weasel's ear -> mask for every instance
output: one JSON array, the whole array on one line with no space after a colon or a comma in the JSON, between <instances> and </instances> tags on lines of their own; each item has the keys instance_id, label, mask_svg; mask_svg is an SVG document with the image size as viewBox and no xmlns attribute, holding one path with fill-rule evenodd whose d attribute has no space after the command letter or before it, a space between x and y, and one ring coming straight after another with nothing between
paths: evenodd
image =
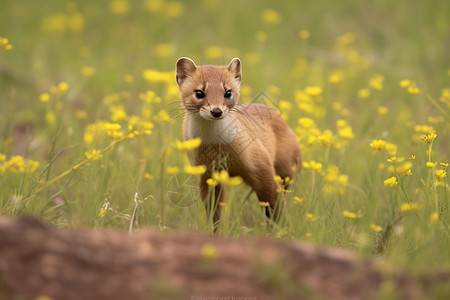
<instances>
[{"instance_id":1,"label":"weasel's ear","mask_svg":"<svg viewBox=\"0 0 450 300\"><path fill-rule=\"evenodd\" d=\"M197 68L194 62L194 61L189 58L185 57L182 57L177 61L176 66L176 80L178 85L180 86L184 80L188 77L190 73L194 72Z\"/></svg>"},{"instance_id":2,"label":"weasel's ear","mask_svg":"<svg viewBox=\"0 0 450 300\"><path fill-rule=\"evenodd\" d=\"M228 66L228 70L234 75L234 78L239 80L240 82L241 80L241 63L240 59L236 57L232 59Z\"/></svg>"}]
</instances>

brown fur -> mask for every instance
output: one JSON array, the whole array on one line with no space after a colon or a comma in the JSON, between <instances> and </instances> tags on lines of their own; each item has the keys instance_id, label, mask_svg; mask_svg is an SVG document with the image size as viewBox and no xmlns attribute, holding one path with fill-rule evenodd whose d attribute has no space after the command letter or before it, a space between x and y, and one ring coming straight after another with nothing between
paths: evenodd
<instances>
[{"instance_id":1,"label":"brown fur","mask_svg":"<svg viewBox=\"0 0 450 300\"><path fill-rule=\"evenodd\" d=\"M281 186L274 180L275 175L292 178L296 170L300 170L301 164L301 154L295 134L277 112L262 104L250 104L238 105L239 94L241 79L241 61L237 58L233 59L228 66L196 66L194 62L187 58L180 58L177 62L177 80L182 101L186 112L183 127L184 140L188 140L198 137L202 138L202 143L191 158L192 162L196 165L207 165L207 171L202 177L200 182L201 196L207 208L214 210L214 223L220 219L220 207L217 203L223 201L224 192L220 185L216 186L214 201L208 201L208 186L205 181L212 176L213 171L228 170L231 176L241 176L247 184L251 186L261 202L268 202L270 206L266 211L267 217L272 212L274 220L278 220L285 201L277 191ZM200 100L196 97L196 90L203 91L206 96ZM214 109L219 109L222 113L220 118L212 116ZM224 96L226 90L231 90L232 100ZM277 203L278 198L282 199L282 203Z\"/></svg>"}]
</instances>

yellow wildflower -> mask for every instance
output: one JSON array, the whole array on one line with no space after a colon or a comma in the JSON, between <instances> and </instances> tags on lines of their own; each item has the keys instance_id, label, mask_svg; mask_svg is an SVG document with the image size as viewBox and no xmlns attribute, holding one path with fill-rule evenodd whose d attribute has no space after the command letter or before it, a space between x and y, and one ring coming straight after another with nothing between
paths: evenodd
<instances>
[{"instance_id":1,"label":"yellow wildflower","mask_svg":"<svg viewBox=\"0 0 450 300\"><path fill-rule=\"evenodd\" d=\"M310 128L315 127L315 123L313 119L309 118L299 118L298 123L304 128Z\"/></svg>"},{"instance_id":2,"label":"yellow wildflower","mask_svg":"<svg viewBox=\"0 0 450 300\"><path fill-rule=\"evenodd\" d=\"M201 175L206 172L206 166L202 165L196 166L187 165L186 167L185 165L185 172L188 174L196 176Z\"/></svg>"},{"instance_id":3,"label":"yellow wildflower","mask_svg":"<svg viewBox=\"0 0 450 300\"><path fill-rule=\"evenodd\" d=\"M211 59L217 59L222 57L223 55L223 49L217 46L210 46L206 48L204 52L205 53L205 57Z\"/></svg>"},{"instance_id":4,"label":"yellow wildflower","mask_svg":"<svg viewBox=\"0 0 450 300\"><path fill-rule=\"evenodd\" d=\"M259 204L261 207L269 207L269 203L268 202L264 202L260 201Z\"/></svg>"},{"instance_id":5,"label":"yellow wildflower","mask_svg":"<svg viewBox=\"0 0 450 300\"><path fill-rule=\"evenodd\" d=\"M395 156L397 153L398 148L397 145L391 143L387 143L385 148L388 154L392 156Z\"/></svg>"},{"instance_id":6,"label":"yellow wildflower","mask_svg":"<svg viewBox=\"0 0 450 300\"><path fill-rule=\"evenodd\" d=\"M47 93L42 93L39 98L40 101L44 103L49 102L50 100L50 95Z\"/></svg>"},{"instance_id":7,"label":"yellow wildflower","mask_svg":"<svg viewBox=\"0 0 450 300\"><path fill-rule=\"evenodd\" d=\"M170 121L171 117L170 116L167 112L166 110L162 109L156 114L158 115L153 116L153 119L155 122L162 123Z\"/></svg>"},{"instance_id":8,"label":"yellow wildflower","mask_svg":"<svg viewBox=\"0 0 450 300\"><path fill-rule=\"evenodd\" d=\"M265 9L262 13L262 17L263 21L269 24L277 24L281 22L282 18L280 14L276 11L272 9Z\"/></svg>"},{"instance_id":9,"label":"yellow wildflower","mask_svg":"<svg viewBox=\"0 0 450 300\"><path fill-rule=\"evenodd\" d=\"M412 174L411 170L412 164L412 163L408 161L404 163L396 166L392 170L400 176L408 176Z\"/></svg>"},{"instance_id":10,"label":"yellow wildflower","mask_svg":"<svg viewBox=\"0 0 450 300\"><path fill-rule=\"evenodd\" d=\"M430 221L431 223L435 223L439 218L439 214L436 212L435 212L431 214L430 217Z\"/></svg>"},{"instance_id":11,"label":"yellow wildflower","mask_svg":"<svg viewBox=\"0 0 450 300\"><path fill-rule=\"evenodd\" d=\"M429 131L427 134L426 134L421 137L421 141L422 140L428 143L429 144L431 144L437 136L437 135L434 130Z\"/></svg>"},{"instance_id":12,"label":"yellow wildflower","mask_svg":"<svg viewBox=\"0 0 450 300\"><path fill-rule=\"evenodd\" d=\"M404 79L399 82L401 83L399 83L402 88L406 88L410 86L411 84L410 80L406 79Z\"/></svg>"},{"instance_id":13,"label":"yellow wildflower","mask_svg":"<svg viewBox=\"0 0 450 300\"><path fill-rule=\"evenodd\" d=\"M170 72L161 72L156 70L150 69L145 69L142 74L143 78L151 83L166 82L171 82L173 79L172 73Z\"/></svg>"},{"instance_id":14,"label":"yellow wildflower","mask_svg":"<svg viewBox=\"0 0 450 300\"><path fill-rule=\"evenodd\" d=\"M268 87L270 93L275 95L279 95L281 92L280 88L279 87L274 85L270 85L269 88Z\"/></svg>"},{"instance_id":15,"label":"yellow wildflower","mask_svg":"<svg viewBox=\"0 0 450 300\"><path fill-rule=\"evenodd\" d=\"M201 143L201 138L198 137L196 138L182 142L178 141L176 142L176 146L178 150L185 152L190 151L199 147Z\"/></svg>"},{"instance_id":16,"label":"yellow wildflower","mask_svg":"<svg viewBox=\"0 0 450 300\"><path fill-rule=\"evenodd\" d=\"M154 91L149 90L144 93L140 93L139 96L140 99L147 103L153 103L156 95Z\"/></svg>"},{"instance_id":17,"label":"yellow wildflower","mask_svg":"<svg viewBox=\"0 0 450 300\"><path fill-rule=\"evenodd\" d=\"M58 85L58 90L62 93L66 92L69 88L69 84L68 83L63 81L64 82L60 82Z\"/></svg>"},{"instance_id":18,"label":"yellow wildflower","mask_svg":"<svg viewBox=\"0 0 450 300\"><path fill-rule=\"evenodd\" d=\"M331 73L328 77L328 82L333 83L331 84L336 84L340 82L344 79L344 75L342 71L338 70L335 70L331 72Z\"/></svg>"},{"instance_id":19,"label":"yellow wildflower","mask_svg":"<svg viewBox=\"0 0 450 300\"><path fill-rule=\"evenodd\" d=\"M281 185L285 182L284 181L280 176L276 175L274 178L277 183Z\"/></svg>"},{"instance_id":20,"label":"yellow wildflower","mask_svg":"<svg viewBox=\"0 0 450 300\"><path fill-rule=\"evenodd\" d=\"M373 90L377 90L378 91L383 89L383 85L384 77L381 75L376 75L369 80L369 85Z\"/></svg>"},{"instance_id":21,"label":"yellow wildflower","mask_svg":"<svg viewBox=\"0 0 450 300\"><path fill-rule=\"evenodd\" d=\"M179 172L179 167L175 166L168 166L166 170L168 174L173 175Z\"/></svg>"},{"instance_id":22,"label":"yellow wildflower","mask_svg":"<svg viewBox=\"0 0 450 300\"><path fill-rule=\"evenodd\" d=\"M167 16L172 18L176 18L182 15L183 14L184 6L182 2L178 1L170 1L172 2L167 2L165 6L165 12Z\"/></svg>"},{"instance_id":23,"label":"yellow wildflower","mask_svg":"<svg viewBox=\"0 0 450 300\"><path fill-rule=\"evenodd\" d=\"M202 246L201 251L203 257L207 259L213 259L217 257L217 251L216 247L210 244L206 244Z\"/></svg>"},{"instance_id":24,"label":"yellow wildflower","mask_svg":"<svg viewBox=\"0 0 450 300\"><path fill-rule=\"evenodd\" d=\"M38 295L34 300L53 300L51 297L42 295Z\"/></svg>"},{"instance_id":25,"label":"yellow wildflower","mask_svg":"<svg viewBox=\"0 0 450 300\"><path fill-rule=\"evenodd\" d=\"M45 118L47 123L53 125L56 121L56 116L54 112L52 111L48 111L47 113L46 111Z\"/></svg>"},{"instance_id":26,"label":"yellow wildflower","mask_svg":"<svg viewBox=\"0 0 450 300\"><path fill-rule=\"evenodd\" d=\"M440 165L445 168L449 166L449 163L441 162Z\"/></svg>"},{"instance_id":27,"label":"yellow wildflower","mask_svg":"<svg viewBox=\"0 0 450 300\"><path fill-rule=\"evenodd\" d=\"M307 221L312 222L314 222L316 219L313 214L309 213L308 213L304 216L306 216Z\"/></svg>"},{"instance_id":28,"label":"yellow wildflower","mask_svg":"<svg viewBox=\"0 0 450 300\"><path fill-rule=\"evenodd\" d=\"M417 203L403 203L400 208L401 212L405 212L414 211L421 209L421 206Z\"/></svg>"},{"instance_id":29,"label":"yellow wildflower","mask_svg":"<svg viewBox=\"0 0 450 300\"><path fill-rule=\"evenodd\" d=\"M301 39L305 40L309 38L310 36L310 32L308 30L304 29L303 29L299 31L298 34Z\"/></svg>"},{"instance_id":30,"label":"yellow wildflower","mask_svg":"<svg viewBox=\"0 0 450 300\"><path fill-rule=\"evenodd\" d=\"M417 87L415 82L413 82L409 85L408 90L408 92L413 95L416 95L420 93L420 89Z\"/></svg>"},{"instance_id":31,"label":"yellow wildflower","mask_svg":"<svg viewBox=\"0 0 450 300\"><path fill-rule=\"evenodd\" d=\"M240 184L244 181L243 180L240 176L233 177L230 177L228 171L224 170L221 170L223 171L213 173L213 179L222 184L226 186L235 186Z\"/></svg>"},{"instance_id":32,"label":"yellow wildflower","mask_svg":"<svg viewBox=\"0 0 450 300\"><path fill-rule=\"evenodd\" d=\"M313 159L312 161L308 162L303 162L303 167L306 169L310 169L316 171L320 171L322 168L322 163L315 162Z\"/></svg>"},{"instance_id":33,"label":"yellow wildflower","mask_svg":"<svg viewBox=\"0 0 450 300\"><path fill-rule=\"evenodd\" d=\"M208 178L206 182L208 186L212 186L213 187L217 185L218 183L215 179L211 178Z\"/></svg>"},{"instance_id":34,"label":"yellow wildflower","mask_svg":"<svg viewBox=\"0 0 450 300\"><path fill-rule=\"evenodd\" d=\"M322 94L322 88L319 86L308 86L306 87L305 87L304 91L307 95L312 96L318 96Z\"/></svg>"},{"instance_id":35,"label":"yellow wildflower","mask_svg":"<svg viewBox=\"0 0 450 300\"><path fill-rule=\"evenodd\" d=\"M113 122L119 122L127 120L128 117L126 112L123 106L121 105L113 105L110 107L110 111L111 115L110 117Z\"/></svg>"},{"instance_id":36,"label":"yellow wildflower","mask_svg":"<svg viewBox=\"0 0 450 300\"><path fill-rule=\"evenodd\" d=\"M376 151L374 152L379 152L385 149L387 142L383 140L374 140L370 143L370 147Z\"/></svg>"},{"instance_id":37,"label":"yellow wildflower","mask_svg":"<svg viewBox=\"0 0 450 300\"><path fill-rule=\"evenodd\" d=\"M397 182L397 178L395 177L391 177L385 180L384 179L384 184L387 188L388 187L395 189L396 188L398 183Z\"/></svg>"},{"instance_id":38,"label":"yellow wildflower","mask_svg":"<svg viewBox=\"0 0 450 300\"><path fill-rule=\"evenodd\" d=\"M109 9L111 12L112 13L118 15L123 15L128 13L130 9L130 4L128 0L111 0L109 4Z\"/></svg>"},{"instance_id":39,"label":"yellow wildflower","mask_svg":"<svg viewBox=\"0 0 450 300\"><path fill-rule=\"evenodd\" d=\"M325 147L329 147L333 144L334 140L333 133L329 130L325 130L322 134L317 137L318 142Z\"/></svg>"},{"instance_id":40,"label":"yellow wildflower","mask_svg":"<svg viewBox=\"0 0 450 300\"><path fill-rule=\"evenodd\" d=\"M12 49L14 47L8 42L10 41L6 38L2 38L0 35L0 50L3 50L8 51Z\"/></svg>"},{"instance_id":41,"label":"yellow wildflower","mask_svg":"<svg viewBox=\"0 0 450 300\"><path fill-rule=\"evenodd\" d=\"M345 210L343 212L344 217L348 219L355 219L360 217L355 213Z\"/></svg>"},{"instance_id":42,"label":"yellow wildflower","mask_svg":"<svg viewBox=\"0 0 450 300\"><path fill-rule=\"evenodd\" d=\"M382 229L382 227L374 224L371 224L371 229L376 233L380 232Z\"/></svg>"},{"instance_id":43,"label":"yellow wildflower","mask_svg":"<svg viewBox=\"0 0 450 300\"><path fill-rule=\"evenodd\" d=\"M146 0L145 3L145 7L148 11L152 12L156 12L161 10L163 6L164 2L163 0Z\"/></svg>"},{"instance_id":44,"label":"yellow wildflower","mask_svg":"<svg viewBox=\"0 0 450 300\"><path fill-rule=\"evenodd\" d=\"M84 66L82 67L81 67L80 71L82 75L82 76L87 77L92 77L95 73L96 72L95 68L88 66Z\"/></svg>"},{"instance_id":45,"label":"yellow wildflower","mask_svg":"<svg viewBox=\"0 0 450 300\"><path fill-rule=\"evenodd\" d=\"M436 177L440 178L441 179L446 177L446 171L442 169L438 170L436 172Z\"/></svg>"},{"instance_id":46,"label":"yellow wildflower","mask_svg":"<svg viewBox=\"0 0 450 300\"><path fill-rule=\"evenodd\" d=\"M432 167L436 166L436 162L432 162L428 161L430 162L426 162L426 166L429 168L434 168Z\"/></svg>"},{"instance_id":47,"label":"yellow wildflower","mask_svg":"<svg viewBox=\"0 0 450 300\"><path fill-rule=\"evenodd\" d=\"M377 109L377 113L380 115L386 115L388 112L388 108L387 108L383 106L378 106Z\"/></svg>"},{"instance_id":48,"label":"yellow wildflower","mask_svg":"<svg viewBox=\"0 0 450 300\"><path fill-rule=\"evenodd\" d=\"M174 48L171 44L167 43L161 43L157 45L156 44L154 51L156 56L159 57L167 57L171 56L174 52Z\"/></svg>"},{"instance_id":49,"label":"yellow wildflower","mask_svg":"<svg viewBox=\"0 0 450 300\"><path fill-rule=\"evenodd\" d=\"M152 180L154 177L154 176L148 173L145 173L144 176L144 178L148 180Z\"/></svg>"},{"instance_id":50,"label":"yellow wildflower","mask_svg":"<svg viewBox=\"0 0 450 300\"><path fill-rule=\"evenodd\" d=\"M363 89L359 89L357 93L358 98L363 99L365 99L369 97L370 95L370 90L367 88L361 88Z\"/></svg>"},{"instance_id":51,"label":"yellow wildflower","mask_svg":"<svg viewBox=\"0 0 450 300\"><path fill-rule=\"evenodd\" d=\"M125 76L124 74L124 81L127 83L132 83L134 81L134 77L130 74L126 74Z\"/></svg>"},{"instance_id":52,"label":"yellow wildflower","mask_svg":"<svg viewBox=\"0 0 450 300\"><path fill-rule=\"evenodd\" d=\"M305 200L304 198L301 198L297 196L294 196L293 199L293 204L296 205L300 205L304 204Z\"/></svg>"},{"instance_id":53,"label":"yellow wildflower","mask_svg":"<svg viewBox=\"0 0 450 300\"><path fill-rule=\"evenodd\" d=\"M93 150L86 152L85 153L86 158L89 160L95 161L96 160L100 160L102 157L101 150L93 149Z\"/></svg>"}]
</instances>

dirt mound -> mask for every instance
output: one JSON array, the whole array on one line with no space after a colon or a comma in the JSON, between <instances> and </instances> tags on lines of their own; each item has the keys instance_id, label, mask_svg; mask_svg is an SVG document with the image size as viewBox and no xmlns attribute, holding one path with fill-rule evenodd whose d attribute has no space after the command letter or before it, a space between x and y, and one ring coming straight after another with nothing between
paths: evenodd
<instances>
[{"instance_id":1,"label":"dirt mound","mask_svg":"<svg viewBox=\"0 0 450 300\"><path fill-rule=\"evenodd\" d=\"M349 253L342 250L319 248L299 243L292 243L262 238L232 240L190 233L166 234L145 230L129 234L100 230L67 230L51 228L31 218L8 219L0 217L0 299L35 299L38 295L55 299L181 299L204 300L273 299L375 299L381 283L381 275L374 269L372 261L358 259ZM398 284L404 290L403 297L415 295L406 279L398 279Z\"/></svg>"}]
</instances>

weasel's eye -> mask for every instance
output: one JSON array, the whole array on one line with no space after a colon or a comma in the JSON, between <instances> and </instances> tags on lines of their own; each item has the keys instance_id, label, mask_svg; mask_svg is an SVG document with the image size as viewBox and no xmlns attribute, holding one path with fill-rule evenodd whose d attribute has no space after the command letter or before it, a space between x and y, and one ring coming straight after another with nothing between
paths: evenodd
<instances>
[{"instance_id":1,"label":"weasel's eye","mask_svg":"<svg viewBox=\"0 0 450 300\"><path fill-rule=\"evenodd\" d=\"M199 90L195 90L195 95L197 99L201 99L205 97L205 93L203 91Z\"/></svg>"},{"instance_id":2,"label":"weasel's eye","mask_svg":"<svg viewBox=\"0 0 450 300\"><path fill-rule=\"evenodd\" d=\"M232 96L231 90L227 90L224 95L224 97L229 99L233 97Z\"/></svg>"}]
</instances>

